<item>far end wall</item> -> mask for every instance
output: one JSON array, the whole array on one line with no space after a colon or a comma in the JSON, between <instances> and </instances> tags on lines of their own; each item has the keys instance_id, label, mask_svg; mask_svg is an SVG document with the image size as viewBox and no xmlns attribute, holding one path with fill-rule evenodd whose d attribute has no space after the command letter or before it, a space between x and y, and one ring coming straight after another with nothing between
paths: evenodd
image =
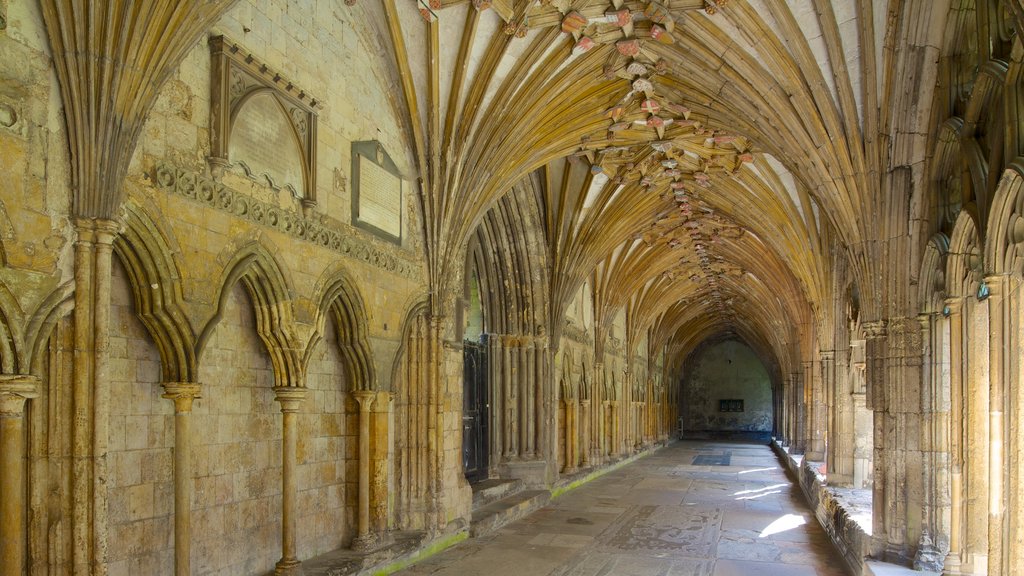
<instances>
[{"instance_id":1,"label":"far end wall","mask_svg":"<svg viewBox=\"0 0 1024 576\"><path fill-rule=\"evenodd\" d=\"M768 373L756 354L744 343L734 340L728 340L704 348L691 357L684 368L680 412L683 419L684 437L724 437L761 438L767 440L772 430L772 395ZM720 401L732 401L723 407ZM742 412L738 405L737 400L742 401Z\"/></svg>"}]
</instances>

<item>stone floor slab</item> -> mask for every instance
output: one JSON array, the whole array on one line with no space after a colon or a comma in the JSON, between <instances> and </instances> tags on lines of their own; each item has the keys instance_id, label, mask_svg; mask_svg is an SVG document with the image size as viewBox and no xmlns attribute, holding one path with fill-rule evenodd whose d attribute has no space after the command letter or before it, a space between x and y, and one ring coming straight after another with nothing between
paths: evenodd
<instances>
[{"instance_id":1,"label":"stone floor slab","mask_svg":"<svg viewBox=\"0 0 1024 576\"><path fill-rule=\"evenodd\" d=\"M609 473L567 493L532 514L505 527L483 539L469 540L407 569L400 574L419 574L473 576L839 576L845 573L842 560L767 446L729 442L681 441ZM729 456L730 466L695 466L691 464L699 454L711 458Z\"/></svg>"}]
</instances>

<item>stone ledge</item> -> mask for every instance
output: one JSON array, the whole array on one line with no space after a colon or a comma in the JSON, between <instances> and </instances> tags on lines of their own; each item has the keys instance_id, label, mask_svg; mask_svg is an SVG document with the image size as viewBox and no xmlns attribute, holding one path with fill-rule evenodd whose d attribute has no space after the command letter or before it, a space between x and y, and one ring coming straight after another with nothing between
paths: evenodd
<instances>
[{"instance_id":1,"label":"stone ledge","mask_svg":"<svg viewBox=\"0 0 1024 576\"><path fill-rule=\"evenodd\" d=\"M781 446L776 439L772 439L771 446L783 462L786 469L795 476L816 518L842 556L852 573L858 576L866 576L872 574L867 567L867 558L871 552L871 511L869 499L866 507L859 497L861 492L871 493L864 490L836 489L825 484L825 477L816 470L821 464L806 459L801 455L791 455L788 449Z\"/></svg>"},{"instance_id":2,"label":"stone ledge","mask_svg":"<svg viewBox=\"0 0 1024 576\"><path fill-rule=\"evenodd\" d=\"M864 562L864 576L939 576L940 572L914 570L908 567L871 560Z\"/></svg>"}]
</instances>

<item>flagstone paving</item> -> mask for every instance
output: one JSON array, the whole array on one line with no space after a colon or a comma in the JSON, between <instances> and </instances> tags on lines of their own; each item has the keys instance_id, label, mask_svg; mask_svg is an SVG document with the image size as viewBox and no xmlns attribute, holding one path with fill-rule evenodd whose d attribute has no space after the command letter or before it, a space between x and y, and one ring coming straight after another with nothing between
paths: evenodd
<instances>
[{"instance_id":1,"label":"flagstone paving","mask_svg":"<svg viewBox=\"0 0 1024 576\"><path fill-rule=\"evenodd\" d=\"M484 537L471 539L410 567L399 574L446 576L752 576L840 576L846 574L840 557L768 446L729 442L681 441L607 474L565 494L533 514Z\"/></svg>"}]
</instances>

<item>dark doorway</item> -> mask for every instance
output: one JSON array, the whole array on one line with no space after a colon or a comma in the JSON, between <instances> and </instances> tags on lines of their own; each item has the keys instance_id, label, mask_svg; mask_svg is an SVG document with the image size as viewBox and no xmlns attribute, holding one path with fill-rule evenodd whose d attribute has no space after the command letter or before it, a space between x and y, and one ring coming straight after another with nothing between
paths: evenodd
<instances>
[{"instance_id":1,"label":"dark doorway","mask_svg":"<svg viewBox=\"0 0 1024 576\"><path fill-rule=\"evenodd\" d=\"M465 475L468 481L473 483L487 478L488 458L488 417L486 336L483 342L464 341L464 387L463 396L464 400L463 421L463 463Z\"/></svg>"}]
</instances>

